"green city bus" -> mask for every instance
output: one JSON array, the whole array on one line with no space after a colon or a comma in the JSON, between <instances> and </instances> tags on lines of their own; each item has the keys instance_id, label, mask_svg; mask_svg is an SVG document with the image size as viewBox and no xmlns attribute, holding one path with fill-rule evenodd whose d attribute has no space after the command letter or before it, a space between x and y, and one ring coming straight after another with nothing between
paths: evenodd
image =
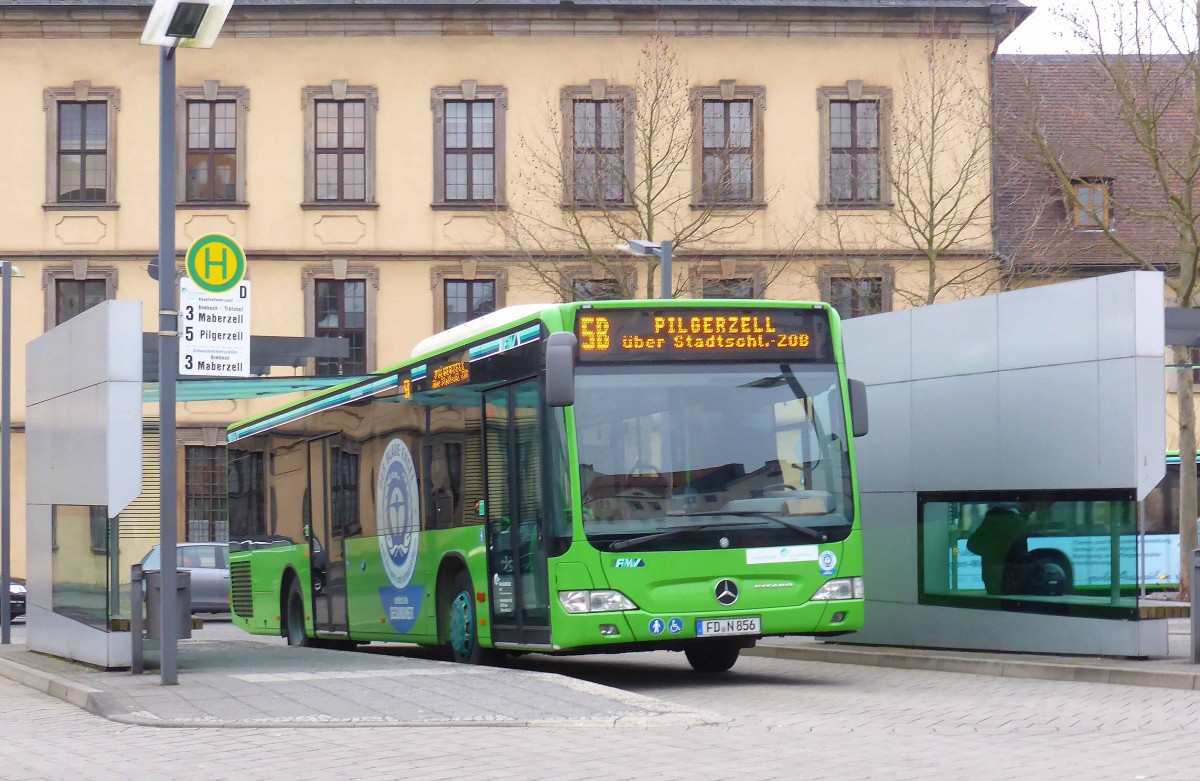
<instances>
[{"instance_id":1,"label":"green city bus","mask_svg":"<svg viewBox=\"0 0 1200 781\"><path fill-rule=\"evenodd\" d=\"M440 646L456 662L479 663L507 654L682 650L696 671L724 672L760 637L799 634L830 636L862 628L863 564L853 437L866 433L865 388L845 376L838 315L823 302L646 300L510 307L462 324L420 342L409 361L228 428L232 620L249 633L284 636L292 646L347 646L376 640Z\"/></svg>"}]
</instances>

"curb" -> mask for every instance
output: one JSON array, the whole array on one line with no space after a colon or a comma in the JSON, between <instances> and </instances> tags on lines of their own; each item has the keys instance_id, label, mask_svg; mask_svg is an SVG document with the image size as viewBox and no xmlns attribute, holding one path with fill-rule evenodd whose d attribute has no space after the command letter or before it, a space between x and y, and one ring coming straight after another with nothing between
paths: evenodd
<instances>
[{"instance_id":1,"label":"curb","mask_svg":"<svg viewBox=\"0 0 1200 781\"><path fill-rule=\"evenodd\" d=\"M878 648L867 650L821 647L811 648L760 644L753 648L743 650L746 655L768 658L896 668L902 669L987 675L999 677L1141 686L1186 690L1200 689L1200 675L1190 672L1166 670L1133 670L1122 667L1013 660L987 659L934 655L923 655Z\"/></svg>"},{"instance_id":2,"label":"curb","mask_svg":"<svg viewBox=\"0 0 1200 781\"><path fill-rule=\"evenodd\" d=\"M0 658L0 676L51 696L102 717L108 717L101 706L100 699L102 691L70 680L54 674L26 666L5 658Z\"/></svg>"}]
</instances>

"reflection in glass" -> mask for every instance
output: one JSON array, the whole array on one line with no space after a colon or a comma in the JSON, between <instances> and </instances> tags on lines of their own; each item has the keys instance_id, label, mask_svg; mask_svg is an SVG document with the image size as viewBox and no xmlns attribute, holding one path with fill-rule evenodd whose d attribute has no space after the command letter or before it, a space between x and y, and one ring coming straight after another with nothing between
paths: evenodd
<instances>
[{"instance_id":1,"label":"reflection in glass","mask_svg":"<svg viewBox=\"0 0 1200 781\"><path fill-rule=\"evenodd\" d=\"M592 544L602 550L679 550L807 544L846 539L854 519L844 415L835 366L773 363L736 365L674 365L657 372L631 374L622 368L592 367L578 371L575 407L585 531Z\"/></svg>"},{"instance_id":2,"label":"reflection in glass","mask_svg":"<svg viewBox=\"0 0 1200 781\"><path fill-rule=\"evenodd\" d=\"M1147 537L1139 547L1136 504L1131 497L1105 492L1078 499L1078 492L1037 492L1021 494L970 495L959 501L940 495L920 499L921 601L1046 612L1067 612L1105 607L1134 608L1140 585L1161 585L1160 570L1178 562L1178 550Z\"/></svg>"},{"instance_id":3,"label":"reflection in glass","mask_svg":"<svg viewBox=\"0 0 1200 781\"><path fill-rule=\"evenodd\" d=\"M53 539L52 560L52 603L54 612L98 629L107 630L110 615L117 612L117 606L109 604L111 532L117 524L110 524L105 506L57 505L52 508Z\"/></svg>"}]
</instances>

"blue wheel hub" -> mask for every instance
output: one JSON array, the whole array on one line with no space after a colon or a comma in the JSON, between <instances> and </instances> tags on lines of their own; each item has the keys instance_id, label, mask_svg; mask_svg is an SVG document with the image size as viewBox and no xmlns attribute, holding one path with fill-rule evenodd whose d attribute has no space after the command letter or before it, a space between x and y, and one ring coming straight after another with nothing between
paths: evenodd
<instances>
[{"instance_id":1,"label":"blue wheel hub","mask_svg":"<svg viewBox=\"0 0 1200 781\"><path fill-rule=\"evenodd\" d=\"M466 659L470 657L474 648L475 636L471 616L470 594L460 591L451 602L449 620L450 642L456 658Z\"/></svg>"}]
</instances>

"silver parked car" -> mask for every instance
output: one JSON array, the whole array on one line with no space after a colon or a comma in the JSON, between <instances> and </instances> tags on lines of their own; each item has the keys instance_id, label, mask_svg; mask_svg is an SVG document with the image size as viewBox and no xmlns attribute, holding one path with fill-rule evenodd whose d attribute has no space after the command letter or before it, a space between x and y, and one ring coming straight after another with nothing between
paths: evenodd
<instances>
[{"instance_id":1,"label":"silver parked car","mask_svg":"<svg viewBox=\"0 0 1200 781\"><path fill-rule=\"evenodd\" d=\"M228 545L221 543L178 543L177 548L177 569L191 572L191 606L193 612L230 612L230 589L228 555ZM143 571L160 570L160 548L156 544L141 562Z\"/></svg>"}]
</instances>

